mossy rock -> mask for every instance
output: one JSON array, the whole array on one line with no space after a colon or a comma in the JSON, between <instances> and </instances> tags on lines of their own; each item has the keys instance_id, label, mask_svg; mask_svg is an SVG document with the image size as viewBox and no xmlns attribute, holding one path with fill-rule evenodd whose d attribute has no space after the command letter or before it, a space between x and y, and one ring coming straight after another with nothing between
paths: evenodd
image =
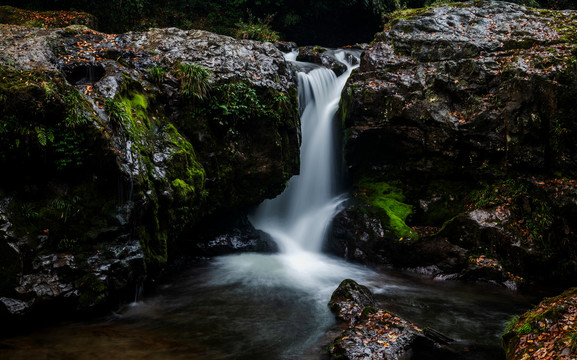
<instances>
[{"instance_id":1,"label":"mossy rock","mask_svg":"<svg viewBox=\"0 0 577 360\"><path fill-rule=\"evenodd\" d=\"M413 206L405 203L405 197L400 187L388 182L374 181L366 177L355 184L355 192L356 198L368 204L377 209L380 209L383 216L383 224L388 224L393 231L395 235L400 241L407 240L418 240L418 234L406 224L408 218L413 212Z\"/></svg>"}]
</instances>

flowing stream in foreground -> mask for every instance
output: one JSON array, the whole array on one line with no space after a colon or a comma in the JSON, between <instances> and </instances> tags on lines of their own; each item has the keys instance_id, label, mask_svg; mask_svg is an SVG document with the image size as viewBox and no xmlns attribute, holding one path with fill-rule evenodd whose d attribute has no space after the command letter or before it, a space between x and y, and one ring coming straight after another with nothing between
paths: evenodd
<instances>
[{"instance_id":1,"label":"flowing stream in foreground","mask_svg":"<svg viewBox=\"0 0 577 360\"><path fill-rule=\"evenodd\" d=\"M219 257L206 264L192 268L158 288L157 294L130 306L123 312L92 323L71 323L36 331L28 335L0 340L0 359L195 359L218 360L222 359L271 360L281 359L316 360L323 358L323 348L331 339L326 334L336 323L327 306L331 294L343 279L350 278L369 287L386 307L422 327L429 326L459 341L463 349L470 348L471 359L498 359L499 338L504 323L513 315L524 311L529 306L527 298L498 287L434 281L399 272L378 272L322 254L321 249L329 223L345 198L340 192L339 179L338 143L335 131L335 117L342 88L354 66L350 65L343 75L336 77L332 71L312 65L296 64L304 69L299 74L299 98L302 124L301 175L292 178L286 191L275 199L264 202L250 219L255 227L269 233L279 245L279 254L244 254ZM333 55L344 62L357 54L337 50Z\"/></svg>"}]
</instances>

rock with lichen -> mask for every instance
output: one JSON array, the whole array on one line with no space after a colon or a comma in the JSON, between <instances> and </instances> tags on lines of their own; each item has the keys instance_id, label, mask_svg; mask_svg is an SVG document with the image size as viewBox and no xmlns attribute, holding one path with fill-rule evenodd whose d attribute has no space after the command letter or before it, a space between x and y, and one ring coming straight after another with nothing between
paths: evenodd
<instances>
[{"instance_id":1,"label":"rock with lichen","mask_svg":"<svg viewBox=\"0 0 577 360\"><path fill-rule=\"evenodd\" d=\"M575 99L577 95L577 13L573 11L554 11L533 9L502 1L476 1L400 11L388 16L388 22L362 56L359 69L351 75L343 92L340 111L345 129L345 162L354 184L352 205L336 217L330 249L337 254L366 263L379 262L412 269L429 268L434 276L489 281L512 287L524 281L570 283L577 273L577 258L574 243L577 230L571 218L576 215L577 201L575 182L577 163L575 142L571 140L577 133ZM489 271L472 268L469 260L484 255L502 265Z\"/></svg>"},{"instance_id":2,"label":"rock with lichen","mask_svg":"<svg viewBox=\"0 0 577 360\"><path fill-rule=\"evenodd\" d=\"M81 25L57 28L0 24L0 131L4 140L0 145L0 165L8 175L0 179L0 236L1 246L0 316L12 316L16 321L40 308L55 308L54 316L76 311L102 310L126 297L132 302L137 284L159 273L170 259L187 251L190 256L211 254L196 234L202 219L227 218L280 193L291 176L298 171L300 141L296 82L281 53L272 44L231 38L197 30L161 29L123 34L105 34ZM229 235L229 240L218 243L218 253L267 247L253 228L250 236Z\"/></svg>"}]
</instances>

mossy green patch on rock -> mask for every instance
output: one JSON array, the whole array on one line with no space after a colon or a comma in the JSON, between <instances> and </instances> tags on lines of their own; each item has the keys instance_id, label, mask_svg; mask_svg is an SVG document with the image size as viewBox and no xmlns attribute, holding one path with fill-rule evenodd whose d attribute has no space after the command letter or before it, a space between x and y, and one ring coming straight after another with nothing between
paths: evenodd
<instances>
[{"instance_id":1,"label":"mossy green patch on rock","mask_svg":"<svg viewBox=\"0 0 577 360\"><path fill-rule=\"evenodd\" d=\"M106 106L111 121L132 145L130 149L136 158L128 165L138 169L138 175L135 179L135 190L141 198L150 204L148 211L140 214L141 220L137 233L143 245L147 262L156 269L167 261L168 251L168 242L174 241L180 236L183 229L194 225L198 218L204 194L205 172L203 167L198 161L192 144L169 122L164 118L163 111L155 105L155 95L130 82L114 99L107 99Z\"/></svg>"},{"instance_id":2,"label":"mossy green patch on rock","mask_svg":"<svg viewBox=\"0 0 577 360\"><path fill-rule=\"evenodd\" d=\"M369 179L363 179L356 184L357 189L355 193L358 199L365 201L371 205L384 211L389 220L388 223L400 241L405 240L416 240L418 237L417 233L406 224L406 220L413 213L413 206L404 203L405 197L402 192L401 188L390 183L385 182L373 181Z\"/></svg>"}]
</instances>

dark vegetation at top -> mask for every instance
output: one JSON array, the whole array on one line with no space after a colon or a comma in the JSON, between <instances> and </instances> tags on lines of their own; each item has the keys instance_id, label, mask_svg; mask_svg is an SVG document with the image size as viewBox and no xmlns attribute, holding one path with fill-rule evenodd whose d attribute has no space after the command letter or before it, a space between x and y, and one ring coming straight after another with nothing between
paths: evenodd
<instances>
[{"instance_id":1,"label":"dark vegetation at top","mask_svg":"<svg viewBox=\"0 0 577 360\"><path fill-rule=\"evenodd\" d=\"M26 9L43 11L52 10L76 10L91 13L98 18L98 30L106 32L123 32L133 30L143 30L152 27L169 27L173 26L186 29L203 29L221 34L266 41L293 41L301 46L318 44L331 47L371 41L374 34L380 30L382 15L403 8L414 8L433 5L449 1L443 0L321 0L312 2L301 0L220 0L212 1L190 0L164 0L160 1L146 0L7 0L6 4ZM573 0L511 0L528 6L561 9L577 8Z\"/></svg>"}]
</instances>

